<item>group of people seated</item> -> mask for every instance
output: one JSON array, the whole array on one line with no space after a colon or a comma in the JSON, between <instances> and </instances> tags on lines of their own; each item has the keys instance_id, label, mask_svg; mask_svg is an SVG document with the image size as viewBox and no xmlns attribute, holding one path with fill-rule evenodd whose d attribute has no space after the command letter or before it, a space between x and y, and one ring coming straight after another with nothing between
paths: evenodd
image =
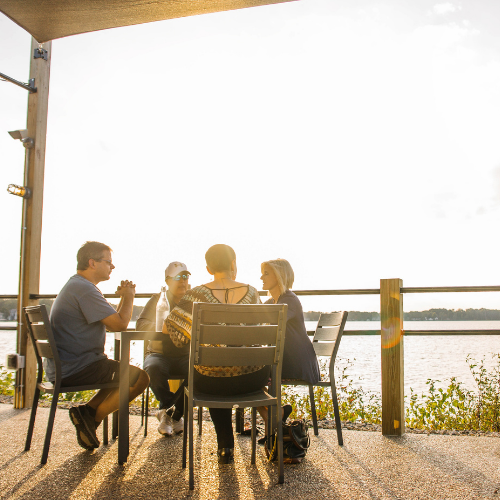
<instances>
[{"instance_id":1,"label":"group of people seated","mask_svg":"<svg viewBox=\"0 0 500 500\"><path fill-rule=\"evenodd\" d=\"M209 248L205 255L207 270L213 278L210 282L191 288L189 284L190 273L186 265L180 262L171 262L165 270L165 277L170 313L163 323L164 340L160 342L150 342L143 370L130 366L130 401L143 392L149 383L159 403L157 415L159 422L158 431L167 437L183 431L183 384L174 394L169 385L169 378L174 375L187 378L188 372L193 303L198 302L238 304L261 304L258 291L250 285L236 281L237 272L236 255L230 245L218 244ZM62 364L63 385L103 383L119 379L119 362L108 359L104 353L105 331L121 331L126 329L131 318L135 286L131 281L122 281L116 292L121 299L116 311L106 300L97 287L98 282L109 279L113 266L110 247L98 242L87 242L79 249L77 274L71 277L54 302L50 318ZM261 280L270 297L266 303L288 304L282 378L303 380L313 384L321 378L315 352L307 335L301 303L291 290L294 280L294 274L290 263L282 258L261 263ZM271 367L219 367L195 366L194 382L196 389L206 394L238 395L258 390L267 385ZM118 408L118 389L99 390L87 403L70 409L70 417L76 428L78 442L83 448L91 450L99 446L96 430L103 418ZM234 439L230 409L210 408L209 412L217 435L219 463L229 463L233 458ZM136 330L154 331L156 327L156 306L160 295L155 293L147 303L136 324ZM49 380L55 375L51 360L46 360L46 373ZM286 406L281 410L284 421L289 416L292 407ZM267 424L267 408L259 408L259 412Z\"/></svg>"}]
</instances>

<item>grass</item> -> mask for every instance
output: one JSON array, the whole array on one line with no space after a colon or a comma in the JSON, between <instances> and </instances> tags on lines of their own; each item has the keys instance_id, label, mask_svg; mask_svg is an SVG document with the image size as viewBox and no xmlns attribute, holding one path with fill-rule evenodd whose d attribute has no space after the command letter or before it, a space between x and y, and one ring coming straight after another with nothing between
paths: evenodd
<instances>
[{"instance_id":1,"label":"grass","mask_svg":"<svg viewBox=\"0 0 500 500\"><path fill-rule=\"evenodd\" d=\"M455 378L451 378L447 388L436 387L439 381L427 379L428 390L418 395L412 388L410 395L405 398L407 427L428 430L452 430L465 431L500 432L500 354L494 354L494 366L488 370L485 366L485 359L477 361L468 356L467 361L476 385L475 390L468 390ZM381 424L381 399L379 394L368 392L361 387L355 386L351 371L353 363L348 360L346 364L337 374L336 383L341 420L347 422L356 422ZM283 404L291 404L293 408L291 418L310 418L310 405L308 396L301 394L292 386L284 386L282 396ZM316 387L314 391L317 414L319 419L334 419L330 388ZM15 372L6 371L0 364L0 394L10 396L14 395ZM86 401L92 396L92 391L62 394L61 401L68 402ZM149 407L158 408L158 402L150 390ZM131 403L140 406L141 395ZM326 373L326 366L321 366L322 373ZM51 397L49 394L41 397Z\"/></svg>"}]
</instances>

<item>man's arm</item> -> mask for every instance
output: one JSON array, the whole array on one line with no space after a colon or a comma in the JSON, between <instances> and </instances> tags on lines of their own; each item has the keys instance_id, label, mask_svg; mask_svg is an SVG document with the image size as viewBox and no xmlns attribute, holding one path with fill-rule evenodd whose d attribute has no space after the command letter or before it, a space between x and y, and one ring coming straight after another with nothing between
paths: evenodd
<instances>
[{"instance_id":1,"label":"man's arm","mask_svg":"<svg viewBox=\"0 0 500 500\"><path fill-rule=\"evenodd\" d=\"M101 320L109 331L125 331L127 328L132 316L133 310L133 304L135 293L135 285L131 282L127 280L121 282L121 286L119 286L116 293L120 296L120 302L117 309L117 312Z\"/></svg>"}]
</instances>

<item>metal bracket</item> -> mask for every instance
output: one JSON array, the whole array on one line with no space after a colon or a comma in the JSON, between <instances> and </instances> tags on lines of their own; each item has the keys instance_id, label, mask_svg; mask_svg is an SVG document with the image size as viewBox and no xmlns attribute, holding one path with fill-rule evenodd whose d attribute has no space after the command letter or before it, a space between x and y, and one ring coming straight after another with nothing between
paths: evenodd
<instances>
[{"instance_id":1,"label":"metal bracket","mask_svg":"<svg viewBox=\"0 0 500 500\"><path fill-rule=\"evenodd\" d=\"M40 58L42 58L47 61L48 59L48 51L40 47L34 49L34 57L35 59Z\"/></svg>"},{"instance_id":2,"label":"metal bracket","mask_svg":"<svg viewBox=\"0 0 500 500\"><path fill-rule=\"evenodd\" d=\"M14 79L2 73L0 73L0 78L1 78L29 91L31 93L35 93L37 92L37 88L35 86L35 80L34 78L30 79L28 84L25 84Z\"/></svg>"}]
</instances>

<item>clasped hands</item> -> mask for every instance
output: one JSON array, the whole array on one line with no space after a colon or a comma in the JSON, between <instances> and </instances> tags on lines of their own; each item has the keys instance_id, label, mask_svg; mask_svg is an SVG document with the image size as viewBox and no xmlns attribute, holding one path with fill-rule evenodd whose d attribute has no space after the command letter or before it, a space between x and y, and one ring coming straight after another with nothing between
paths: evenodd
<instances>
[{"instance_id":1,"label":"clasped hands","mask_svg":"<svg viewBox=\"0 0 500 500\"><path fill-rule=\"evenodd\" d=\"M122 297L129 295L135 296L135 289L136 285L131 281L127 280L122 280L119 286L117 287L116 294Z\"/></svg>"}]
</instances>

